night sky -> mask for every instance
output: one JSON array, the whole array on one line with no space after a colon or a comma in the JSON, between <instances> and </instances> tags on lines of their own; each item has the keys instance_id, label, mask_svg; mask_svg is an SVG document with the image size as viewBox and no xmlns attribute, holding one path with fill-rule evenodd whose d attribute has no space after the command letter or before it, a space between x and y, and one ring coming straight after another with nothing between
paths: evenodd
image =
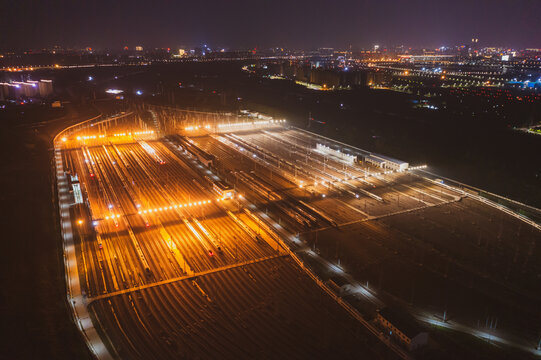
<instances>
[{"instance_id":1,"label":"night sky","mask_svg":"<svg viewBox=\"0 0 541 360\"><path fill-rule=\"evenodd\" d=\"M533 47L541 48L541 0L350 0L334 1L312 0L237 1L217 0L182 1L69 0L51 1L0 0L0 49L18 49L37 48L57 45L73 47L118 48L123 46L172 47L206 44L212 47L250 48L280 46L289 48L342 47L350 45L357 47L368 47L376 44L421 47L435 47L468 43L473 36L480 39L479 46Z\"/></svg>"}]
</instances>

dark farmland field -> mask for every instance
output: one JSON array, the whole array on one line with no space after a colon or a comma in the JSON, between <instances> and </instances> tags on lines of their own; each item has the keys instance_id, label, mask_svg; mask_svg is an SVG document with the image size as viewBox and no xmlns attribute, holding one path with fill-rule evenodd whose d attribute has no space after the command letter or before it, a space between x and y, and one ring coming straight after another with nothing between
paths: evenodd
<instances>
[{"instance_id":1,"label":"dark farmland field","mask_svg":"<svg viewBox=\"0 0 541 360\"><path fill-rule=\"evenodd\" d=\"M344 270L355 277L360 283L367 284L383 300L411 310L422 309L432 315L443 316L444 310L452 319L476 329L485 330L487 319L498 319L498 329L516 336L532 346L538 341L541 299L538 292L541 276L539 261L541 254L538 245L541 235L538 230L496 210L466 198L457 202L387 217L319 231L316 238L314 231L302 237L312 246L316 246L323 257L335 263L339 262ZM476 346L466 351L475 353ZM504 359L507 353L503 352L500 357Z\"/></svg>"}]
</instances>

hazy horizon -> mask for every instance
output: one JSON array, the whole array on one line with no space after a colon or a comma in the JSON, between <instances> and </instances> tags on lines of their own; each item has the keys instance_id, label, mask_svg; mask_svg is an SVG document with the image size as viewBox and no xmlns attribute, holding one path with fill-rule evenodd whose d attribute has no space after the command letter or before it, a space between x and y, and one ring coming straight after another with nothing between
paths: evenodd
<instances>
[{"instance_id":1,"label":"hazy horizon","mask_svg":"<svg viewBox=\"0 0 541 360\"><path fill-rule=\"evenodd\" d=\"M402 1L384 0L376 1L343 1L337 4L323 1L310 2L303 0L292 3L283 0L254 3L246 1L226 2L213 0L205 2L175 3L171 2L119 1L112 3L99 0L93 2L47 1L42 2L8 1L0 6L0 31L4 35L0 41L0 49L36 49L56 45L71 47L119 48L125 46L163 47L190 46L205 44L216 47L251 48L285 47L290 48L345 47L349 46L366 48L378 43L389 47L402 45L419 48L436 48L470 43L472 37L479 38L479 46L526 47L541 47L541 25L537 18L541 11L541 1L527 0L508 2L501 0L456 1L445 0L436 2L424 0Z\"/></svg>"}]
</instances>

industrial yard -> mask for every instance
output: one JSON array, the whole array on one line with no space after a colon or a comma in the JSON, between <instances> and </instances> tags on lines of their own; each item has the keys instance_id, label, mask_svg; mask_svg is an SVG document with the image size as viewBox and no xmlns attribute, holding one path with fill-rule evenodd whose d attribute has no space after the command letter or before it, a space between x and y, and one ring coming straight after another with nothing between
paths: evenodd
<instances>
[{"instance_id":1,"label":"industrial yard","mask_svg":"<svg viewBox=\"0 0 541 360\"><path fill-rule=\"evenodd\" d=\"M538 265L541 230L463 190L423 175L426 167L367 152L273 120L176 124L164 132L159 113L150 109L155 127L129 114L67 133L58 142L61 149L57 158L70 190L67 197L81 297L105 357L145 358L158 352L162 358L275 357L309 358L317 355L350 357L360 351L372 354L369 358L424 357L451 346L447 338L434 334L412 354L402 340L386 335L375 315L390 306L415 319L424 333L435 325L483 339L487 334L506 346L525 348L536 342L537 307L541 301L535 291L541 271Z\"/></svg>"}]
</instances>

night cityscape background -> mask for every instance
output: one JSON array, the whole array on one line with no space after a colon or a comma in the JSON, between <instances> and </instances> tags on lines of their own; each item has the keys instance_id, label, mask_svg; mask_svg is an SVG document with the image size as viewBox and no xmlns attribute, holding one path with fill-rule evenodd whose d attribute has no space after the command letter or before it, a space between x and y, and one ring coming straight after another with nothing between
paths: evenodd
<instances>
[{"instance_id":1,"label":"night cityscape background","mask_svg":"<svg viewBox=\"0 0 541 360\"><path fill-rule=\"evenodd\" d=\"M541 357L541 81L541 3L537 1L380 1L339 2L142 2L7 1L0 4L0 76L2 245L0 310L3 320L0 359L335 359L536 359Z\"/></svg>"}]
</instances>

